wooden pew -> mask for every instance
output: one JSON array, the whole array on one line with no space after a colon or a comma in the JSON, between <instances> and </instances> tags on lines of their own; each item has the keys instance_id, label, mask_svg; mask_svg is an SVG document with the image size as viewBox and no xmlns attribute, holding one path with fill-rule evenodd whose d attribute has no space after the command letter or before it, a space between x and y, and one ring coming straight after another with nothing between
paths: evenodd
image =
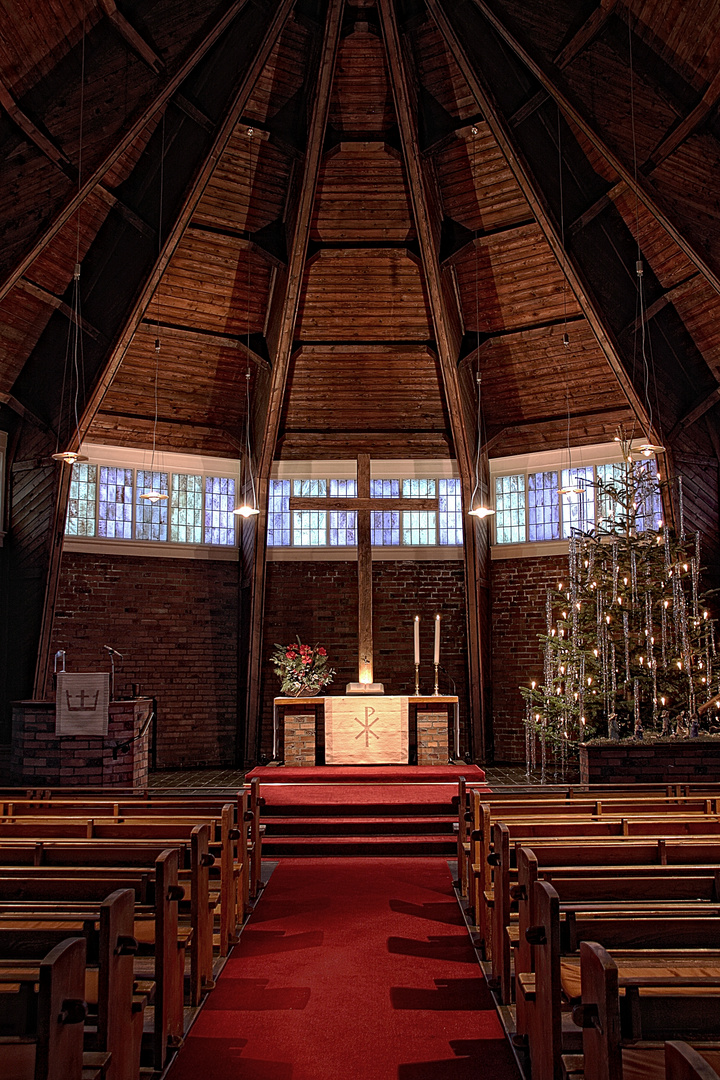
<instances>
[{"instance_id":1,"label":"wooden pew","mask_svg":"<svg viewBox=\"0 0 720 1080\"><path fill-rule=\"evenodd\" d=\"M664 1050L666 1080L720 1080L716 1068L720 1067L720 1058L711 1051L705 1056L683 1041L667 1041ZM712 1059L715 1063L715 1067L709 1063Z\"/></svg>"},{"instance_id":2,"label":"wooden pew","mask_svg":"<svg viewBox=\"0 0 720 1080\"><path fill-rule=\"evenodd\" d=\"M3 1076L11 1076L17 1080L81 1080L83 1071L83 1053L84 1023L86 1017L85 992L85 968L86 946L83 938L71 938L58 943L41 961L38 972L37 1025L35 1034L17 1038L7 1036L0 1038L0 1068Z\"/></svg>"},{"instance_id":3,"label":"wooden pew","mask_svg":"<svg viewBox=\"0 0 720 1080\"><path fill-rule=\"evenodd\" d=\"M720 1012L717 994L710 996L710 979L693 981L693 977L645 979L622 975L613 957L596 942L583 942L581 946L582 1004L573 1012L573 1020L582 1028L584 1080L623 1080L625 1073L657 1075L658 1067L664 1065L665 1052L658 1040L664 1038L701 1040L703 1059L710 1064L720 1065ZM677 1048L670 1048L670 1068L690 1065L703 1071L696 1058ZM664 990L660 995L638 993L644 987ZM715 990L720 986L720 979L715 979ZM692 988L692 996L688 996L688 988Z\"/></svg>"},{"instance_id":4,"label":"wooden pew","mask_svg":"<svg viewBox=\"0 0 720 1080\"><path fill-rule=\"evenodd\" d=\"M683 901L687 907L691 902L720 902L720 869L693 868L691 873L684 873L677 867L675 875L641 874L632 876L628 869L619 877L616 872L608 876L607 868L591 873L586 870L584 878L575 871L565 875L562 868L553 868L556 887L562 894L561 901L591 904L619 903L625 900L634 904ZM538 854L521 844L516 845L512 853L517 868L517 887L511 885L511 855L509 830L502 821L493 827L495 876L493 909L492 960L492 976L505 1004L511 1001L511 986L510 977L512 944L516 939L511 931L511 904L532 906L532 883L538 875Z\"/></svg>"},{"instance_id":5,"label":"wooden pew","mask_svg":"<svg viewBox=\"0 0 720 1080\"><path fill-rule=\"evenodd\" d=\"M163 1068L168 1048L180 1046L184 1033L183 994L186 936L179 933L177 906L182 894L177 878L178 854L175 849L168 849L159 856L155 865L155 904L152 912L134 913L133 935L138 944L135 972L145 978L153 977L155 984L152 1056L156 1068ZM36 901L29 912L23 912L19 904L10 912L0 912L0 956L31 957L52 938L61 939L72 932L84 934L88 942L90 955L94 958L99 948L99 927L101 915L98 904L88 901L55 902L45 907Z\"/></svg>"},{"instance_id":6,"label":"wooden pew","mask_svg":"<svg viewBox=\"0 0 720 1080\"><path fill-rule=\"evenodd\" d=\"M533 1080L560 1080L563 1038L561 1009L563 977L561 965L562 951L559 895L546 881L537 881L534 886L534 924L527 929L526 936L533 949L534 974L520 973L517 982L518 1005L521 994L529 1045ZM613 913L600 913L599 917L588 916L584 929L588 930L587 938L598 936L605 946L622 949L622 964L634 971L640 963L658 968L658 976L662 976L665 969L683 966L694 968L703 967L708 977L720 977L720 952L718 948L720 918L716 917L684 917L677 913L640 916L626 912L623 916ZM720 998L716 998L716 1007L720 1006Z\"/></svg>"}]
</instances>

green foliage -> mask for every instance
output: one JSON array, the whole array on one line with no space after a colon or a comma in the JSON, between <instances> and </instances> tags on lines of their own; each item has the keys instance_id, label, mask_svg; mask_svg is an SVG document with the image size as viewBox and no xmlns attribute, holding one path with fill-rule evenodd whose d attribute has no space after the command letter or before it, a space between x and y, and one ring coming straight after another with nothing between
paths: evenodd
<instances>
[{"instance_id":1,"label":"green foliage","mask_svg":"<svg viewBox=\"0 0 720 1080\"><path fill-rule=\"evenodd\" d=\"M295 696L303 692L316 692L332 682L335 670L328 667L328 657L325 649L316 645L312 647L302 644L298 635L297 644L285 645L276 644L272 659L275 673L282 678L281 691L288 696Z\"/></svg>"}]
</instances>

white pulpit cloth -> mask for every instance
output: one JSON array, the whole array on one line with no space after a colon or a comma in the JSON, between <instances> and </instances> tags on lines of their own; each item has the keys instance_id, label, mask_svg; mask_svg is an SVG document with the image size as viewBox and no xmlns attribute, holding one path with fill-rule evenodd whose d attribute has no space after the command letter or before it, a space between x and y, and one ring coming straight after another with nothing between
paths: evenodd
<instances>
[{"instance_id":1,"label":"white pulpit cloth","mask_svg":"<svg viewBox=\"0 0 720 1080\"><path fill-rule=\"evenodd\" d=\"M325 732L325 760L327 765L347 765L408 764L408 696L352 696L327 696L324 700Z\"/></svg>"}]
</instances>

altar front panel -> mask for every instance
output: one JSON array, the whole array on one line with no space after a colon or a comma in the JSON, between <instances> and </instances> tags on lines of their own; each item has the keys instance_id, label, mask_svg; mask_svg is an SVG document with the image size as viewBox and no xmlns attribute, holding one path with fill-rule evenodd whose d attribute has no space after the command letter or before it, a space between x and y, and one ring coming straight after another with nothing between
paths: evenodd
<instances>
[{"instance_id":1,"label":"altar front panel","mask_svg":"<svg viewBox=\"0 0 720 1080\"><path fill-rule=\"evenodd\" d=\"M409 760L408 696L358 696L334 696L325 698L325 760L327 765L356 765L407 764Z\"/></svg>"}]
</instances>

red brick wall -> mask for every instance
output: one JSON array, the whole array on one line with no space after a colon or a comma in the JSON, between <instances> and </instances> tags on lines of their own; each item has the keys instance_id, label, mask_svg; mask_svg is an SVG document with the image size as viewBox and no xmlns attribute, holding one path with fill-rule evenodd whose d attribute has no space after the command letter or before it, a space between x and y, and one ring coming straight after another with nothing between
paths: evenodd
<instances>
[{"instance_id":1,"label":"red brick wall","mask_svg":"<svg viewBox=\"0 0 720 1080\"><path fill-rule=\"evenodd\" d=\"M461 562L418 562L388 561L373 564L373 602L374 672L376 681L383 683L387 694L414 693L413 620L417 613L421 618L421 653L420 686L423 693L432 693L434 682L433 665L433 622L436 612L442 615L441 664L449 673L440 677L440 692L453 693L452 678L460 701L462 753L466 750L467 698L466 643L464 570ZM263 754L271 755L272 700L279 692L279 681L269 660L276 643L288 644L299 634L303 642L325 644L337 673L331 688L333 693L343 692L346 683L357 680L357 563L345 562L269 562L266 588L263 681Z\"/></svg>"},{"instance_id":2,"label":"red brick wall","mask_svg":"<svg viewBox=\"0 0 720 1080\"><path fill-rule=\"evenodd\" d=\"M520 684L528 685L531 680L542 681L543 660L537 635L545 632L545 609L547 588L555 588L567 570L567 555L498 560L491 564L493 722L494 726L494 756L496 762L523 762L525 753L523 728L524 704L519 690Z\"/></svg>"},{"instance_id":3,"label":"red brick wall","mask_svg":"<svg viewBox=\"0 0 720 1080\"><path fill-rule=\"evenodd\" d=\"M130 693L131 683L138 683L142 694L158 698L158 729L157 764L162 767L233 764L235 750L238 566L232 562L64 553L51 652L66 648L69 671L109 671L105 644L112 646L125 656L116 671L116 696Z\"/></svg>"}]
</instances>

